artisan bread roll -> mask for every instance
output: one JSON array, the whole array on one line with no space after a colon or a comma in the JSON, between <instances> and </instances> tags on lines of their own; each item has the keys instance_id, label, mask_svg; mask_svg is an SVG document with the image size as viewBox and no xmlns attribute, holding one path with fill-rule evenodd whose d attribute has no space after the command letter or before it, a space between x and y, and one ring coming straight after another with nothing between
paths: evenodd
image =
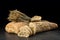
<instances>
[{"instance_id":1,"label":"artisan bread roll","mask_svg":"<svg viewBox=\"0 0 60 40\"><path fill-rule=\"evenodd\" d=\"M42 17L40 16L33 16L31 19L31 21L41 21Z\"/></svg>"},{"instance_id":2,"label":"artisan bread roll","mask_svg":"<svg viewBox=\"0 0 60 40\"><path fill-rule=\"evenodd\" d=\"M19 31L19 28L25 26L23 25L27 25L27 23L25 22L11 22L7 24L5 28L5 30L9 33L16 33L16 35Z\"/></svg>"},{"instance_id":3,"label":"artisan bread roll","mask_svg":"<svg viewBox=\"0 0 60 40\"><path fill-rule=\"evenodd\" d=\"M7 24L5 28L6 32L10 33L14 33L14 28L13 24L15 24L15 22L11 22Z\"/></svg>"}]
</instances>

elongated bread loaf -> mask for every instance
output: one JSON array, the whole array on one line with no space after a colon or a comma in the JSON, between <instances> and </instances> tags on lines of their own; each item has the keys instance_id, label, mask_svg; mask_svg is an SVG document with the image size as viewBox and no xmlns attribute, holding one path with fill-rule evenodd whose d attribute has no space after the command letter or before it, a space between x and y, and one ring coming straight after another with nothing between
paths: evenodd
<instances>
[{"instance_id":1,"label":"elongated bread loaf","mask_svg":"<svg viewBox=\"0 0 60 40\"><path fill-rule=\"evenodd\" d=\"M42 21L38 22L32 22L28 23L24 22L11 22L6 25L5 30L9 33L15 33L20 37L28 37L35 34L39 32L41 32L53 29L57 28L59 26L57 24L52 22L46 21ZM27 25L28 24L30 25Z\"/></svg>"},{"instance_id":2,"label":"elongated bread loaf","mask_svg":"<svg viewBox=\"0 0 60 40\"><path fill-rule=\"evenodd\" d=\"M19 29L18 36L21 37L28 37L35 34L39 32L41 32L53 29L58 27L59 26L55 23L50 22L46 21L42 21L40 22L30 22L29 25L25 25Z\"/></svg>"},{"instance_id":3,"label":"elongated bread loaf","mask_svg":"<svg viewBox=\"0 0 60 40\"><path fill-rule=\"evenodd\" d=\"M29 26L32 30L34 35L35 34L38 32L41 32L53 29L58 27L59 26L55 23L50 22L46 21L45 22L43 21L39 22L31 22L30 21Z\"/></svg>"}]
</instances>

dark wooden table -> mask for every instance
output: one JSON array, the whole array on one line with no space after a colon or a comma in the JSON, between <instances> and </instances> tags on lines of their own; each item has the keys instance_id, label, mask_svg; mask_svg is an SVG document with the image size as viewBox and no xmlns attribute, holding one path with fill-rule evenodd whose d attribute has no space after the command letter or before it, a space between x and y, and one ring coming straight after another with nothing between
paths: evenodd
<instances>
[{"instance_id":1,"label":"dark wooden table","mask_svg":"<svg viewBox=\"0 0 60 40\"><path fill-rule=\"evenodd\" d=\"M25 38L19 37L15 34L9 34L3 30L1 31L0 32L0 40L60 40L60 32L57 28L56 30L46 31L48 32L37 33L36 35L32 36L28 37L30 38Z\"/></svg>"}]
</instances>

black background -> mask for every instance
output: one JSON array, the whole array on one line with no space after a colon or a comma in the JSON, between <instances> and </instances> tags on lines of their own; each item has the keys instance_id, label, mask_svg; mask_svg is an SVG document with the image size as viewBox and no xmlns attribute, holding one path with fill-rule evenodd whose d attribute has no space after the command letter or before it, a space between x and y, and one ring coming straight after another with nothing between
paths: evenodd
<instances>
[{"instance_id":1,"label":"black background","mask_svg":"<svg viewBox=\"0 0 60 40\"><path fill-rule=\"evenodd\" d=\"M0 2L0 29L2 29L3 30L5 26L9 21L7 19L9 12L9 10L15 10L15 9L19 10L27 15L31 17L35 15L43 16L42 17L42 19L52 21L50 22L54 22L58 24L59 26L60 22L60 1L55 1L57 0L53 1L44 1L32 0L34 1L30 0L26 0L24 1L25 0L21 1L16 0L18 1L12 0L14 1L10 0L11 1L4 0L6 1L3 0L1 1Z\"/></svg>"},{"instance_id":2,"label":"black background","mask_svg":"<svg viewBox=\"0 0 60 40\"><path fill-rule=\"evenodd\" d=\"M55 0L53 0L55 1L51 0L46 1L48 0L19 0L21 1L17 0L0 0L0 40L60 40L60 29L59 31L60 27L60 1L56 0L58 1ZM28 38L23 38L19 37L16 35L7 33L4 29L6 24L9 22L7 19L9 12L9 10L15 10L15 9L19 10L27 15L31 17L35 15L43 16L42 17L42 19L46 20L57 23L58 24L58 28L54 30L49 31L40 33L38 33L35 35Z\"/></svg>"}]
</instances>

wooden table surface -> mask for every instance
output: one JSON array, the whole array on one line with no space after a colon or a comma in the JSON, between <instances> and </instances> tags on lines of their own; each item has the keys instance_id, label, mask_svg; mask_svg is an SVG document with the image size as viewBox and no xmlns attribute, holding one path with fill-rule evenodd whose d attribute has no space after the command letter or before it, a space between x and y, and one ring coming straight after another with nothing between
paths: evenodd
<instances>
[{"instance_id":1,"label":"wooden table surface","mask_svg":"<svg viewBox=\"0 0 60 40\"><path fill-rule=\"evenodd\" d=\"M10 34L4 31L5 30L0 31L0 40L60 40L60 32L57 28L56 30L47 31L47 32L38 33L35 35L28 37L30 38L25 38L19 37L15 34Z\"/></svg>"}]
</instances>

